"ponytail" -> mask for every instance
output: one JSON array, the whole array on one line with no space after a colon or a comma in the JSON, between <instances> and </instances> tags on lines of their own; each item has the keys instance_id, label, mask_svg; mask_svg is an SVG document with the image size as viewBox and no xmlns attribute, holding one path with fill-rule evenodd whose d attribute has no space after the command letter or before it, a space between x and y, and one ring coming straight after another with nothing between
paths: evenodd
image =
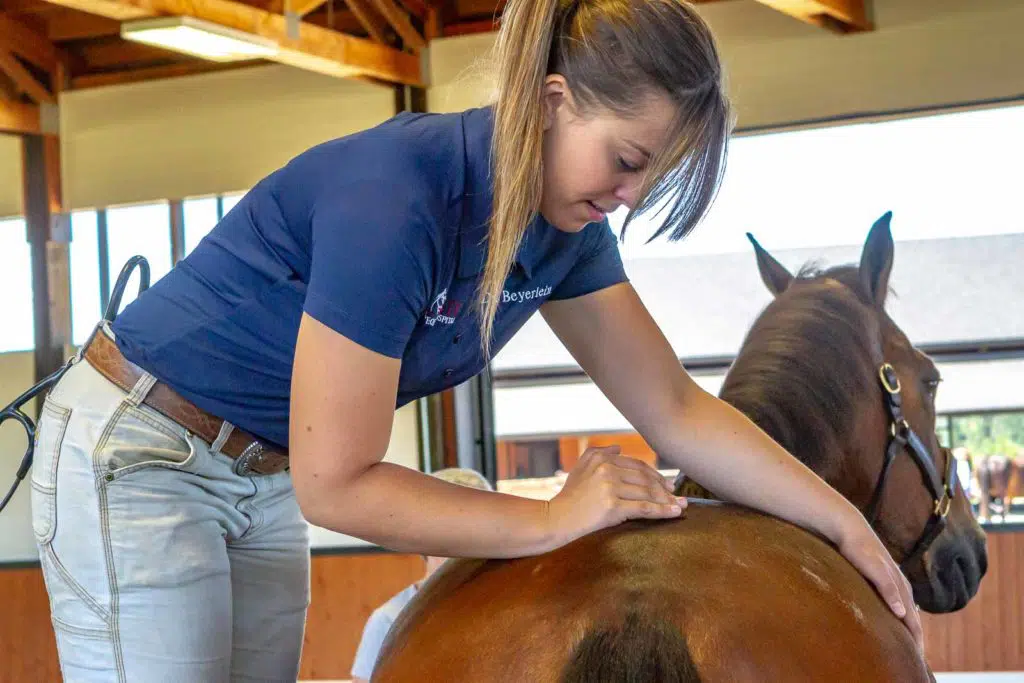
<instances>
[{"instance_id":1,"label":"ponytail","mask_svg":"<svg viewBox=\"0 0 1024 683\"><path fill-rule=\"evenodd\" d=\"M484 358L489 359L494 323L504 283L511 269L525 232L539 210L543 186L542 145L544 122L542 102L544 80L548 72L548 63L560 0L511 0L504 10L495 48L497 67L497 97L492 145L494 184L494 203L488 239L488 253L477 301L479 309Z\"/></svg>"}]
</instances>

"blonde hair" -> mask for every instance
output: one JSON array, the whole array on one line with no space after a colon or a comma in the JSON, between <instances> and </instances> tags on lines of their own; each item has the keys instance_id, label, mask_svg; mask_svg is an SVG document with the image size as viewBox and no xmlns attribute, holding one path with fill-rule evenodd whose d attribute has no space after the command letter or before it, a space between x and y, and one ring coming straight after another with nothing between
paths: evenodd
<instances>
[{"instance_id":1,"label":"blonde hair","mask_svg":"<svg viewBox=\"0 0 1024 683\"><path fill-rule=\"evenodd\" d=\"M636 214L667 206L664 200L676 195L663 224L651 239L669 231L671 240L682 238L698 223L713 202L724 171L727 141L732 120L722 85L722 69L710 29L685 0L510 0L504 11L494 53L497 77L492 154L494 201L488 239L488 254L477 298L484 355L489 358L493 327L503 288L526 231L539 211L543 186L543 86L548 73L564 76L578 104L585 109L600 105L622 116L633 115L651 89L667 92L678 108L671 144L650 163L641 187L641 202L626 216L627 227Z\"/></svg>"}]
</instances>

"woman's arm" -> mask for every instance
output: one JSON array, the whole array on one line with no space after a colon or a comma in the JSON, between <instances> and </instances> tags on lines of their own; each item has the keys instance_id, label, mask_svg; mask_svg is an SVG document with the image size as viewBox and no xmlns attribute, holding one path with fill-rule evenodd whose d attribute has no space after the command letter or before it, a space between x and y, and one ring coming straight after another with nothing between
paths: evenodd
<instances>
[{"instance_id":1,"label":"woman's arm","mask_svg":"<svg viewBox=\"0 0 1024 683\"><path fill-rule=\"evenodd\" d=\"M586 532L633 517L665 517L678 515L674 500L656 473L606 449L589 453L572 472L564 489L551 503L458 486L398 465L381 462L388 446L394 416L400 361L364 348L305 314L299 328L291 389L290 448L291 471L299 504L307 521L396 550L446 557L516 557L551 550Z\"/></svg>"},{"instance_id":2,"label":"woman's arm","mask_svg":"<svg viewBox=\"0 0 1024 683\"><path fill-rule=\"evenodd\" d=\"M682 368L671 347L629 283L622 283L579 298L548 302L541 308L545 319L587 373L644 438L662 456L724 499L764 511L816 531L834 542L873 583L899 616L906 615L908 624L920 642L920 628L912 600L909 585L856 508L733 407L702 390Z\"/></svg>"}]
</instances>

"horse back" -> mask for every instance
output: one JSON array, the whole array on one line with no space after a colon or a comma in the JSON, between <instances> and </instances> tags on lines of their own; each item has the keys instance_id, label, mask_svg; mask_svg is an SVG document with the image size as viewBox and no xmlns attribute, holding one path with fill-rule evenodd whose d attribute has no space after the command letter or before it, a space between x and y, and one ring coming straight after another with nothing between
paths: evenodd
<instances>
[{"instance_id":1,"label":"horse back","mask_svg":"<svg viewBox=\"0 0 1024 683\"><path fill-rule=\"evenodd\" d=\"M844 682L927 681L931 679L908 631L855 569L824 541L784 521L730 505L692 503L683 519L657 522L632 522L591 534L551 553L516 560L450 561L428 582L395 623L378 663L373 681L522 681L560 683L607 680L670 683L715 683L775 680Z\"/></svg>"}]
</instances>

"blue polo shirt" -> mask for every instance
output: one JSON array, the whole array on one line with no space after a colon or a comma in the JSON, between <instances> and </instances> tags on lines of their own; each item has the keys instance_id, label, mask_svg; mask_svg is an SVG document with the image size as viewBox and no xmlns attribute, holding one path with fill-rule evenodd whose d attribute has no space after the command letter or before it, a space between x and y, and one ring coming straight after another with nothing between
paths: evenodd
<instances>
[{"instance_id":1,"label":"blue polo shirt","mask_svg":"<svg viewBox=\"0 0 1024 683\"><path fill-rule=\"evenodd\" d=\"M298 327L303 311L362 346L402 361L396 407L463 382L484 369L477 318L471 306L487 256L487 226L493 205L490 165L491 108L452 114L402 114L368 130L317 145L259 182L173 270L130 304L112 326L123 354L208 412L284 447L288 444L289 388ZM545 301L580 296L626 280L615 238L606 220L569 235L537 217L530 225L505 286L494 326L493 352L497 352Z\"/></svg>"}]
</instances>

